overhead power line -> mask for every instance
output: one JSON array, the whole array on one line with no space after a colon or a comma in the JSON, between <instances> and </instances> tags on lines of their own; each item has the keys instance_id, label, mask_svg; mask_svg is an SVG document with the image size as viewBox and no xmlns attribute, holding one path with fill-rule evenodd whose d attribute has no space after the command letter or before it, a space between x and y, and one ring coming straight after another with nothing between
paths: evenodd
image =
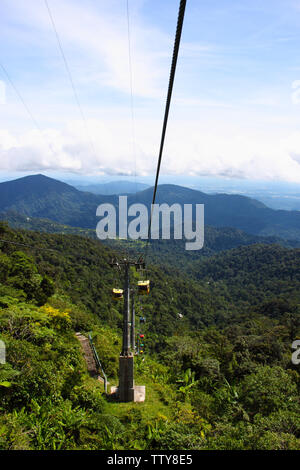
<instances>
[{"instance_id":1,"label":"overhead power line","mask_svg":"<svg viewBox=\"0 0 300 470\"><path fill-rule=\"evenodd\" d=\"M136 153L135 130L135 122L134 109L133 86L133 77L132 64L131 41L131 36L130 19L129 4L129 0L126 0L127 22L128 45L128 62L129 66L130 86L130 94L131 116L132 138L132 147L134 162L135 179L136 193L137 195L136 169Z\"/></svg>"},{"instance_id":2,"label":"overhead power line","mask_svg":"<svg viewBox=\"0 0 300 470\"><path fill-rule=\"evenodd\" d=\"M43 132L42 131L37 121L31 111L20 92L14 83L7 70L4 66L4 65L0 63L0 66L8 81L14 90L24 107L31 120L36 128L41 132Z\"/></svg>"},{"instance_id":3,"label":"overhead power line","mask_svg":"<svg viewBox=\"0 0 300 470\"><path fill-rule=\"evenodd\" d=\"M53 149L49 144L49 143L45 138L42 129L37 120L33 114L30 108L27 104L19 89L18 89L8 72L5 66L1 63L0 62L0 66L5 76L21 102L29 117L32 122L41 135L42 138L45 143L53 154L54 155L56 155Z\"/></svg>"},{"instance_id":4,"label":"overhead power line","mask_svg":"<svg viewBox=\"0 0 300 470\"><path fill-rule=\"evenodd\" d=\"M89 143L93 154L96 155L95 149L89 130L86 118L81 105L75 85L71 72L66 56L64 52L61 40L55 23L54 18L51 12L49 4L47 0L44 0L53 29L57 40L58 47L62 57L65 67L72 89L76 104L78 108L81 118L83 122L87 137Z\"/></svg>"},{"instance_id":5,"label":"overhead power line","mask_svg":"<svg viewBox=\"0 0 300 470\"><path fill-rule=\"evenodd\" d=\"M23 243L10 241L5 239L0 239L0 243L1 242L18 246L26 247L34 250L45 251L49 251L53 252L60 253L59 250L47 248L43 248L36 246Z\"/></svg>"}]
</instances>

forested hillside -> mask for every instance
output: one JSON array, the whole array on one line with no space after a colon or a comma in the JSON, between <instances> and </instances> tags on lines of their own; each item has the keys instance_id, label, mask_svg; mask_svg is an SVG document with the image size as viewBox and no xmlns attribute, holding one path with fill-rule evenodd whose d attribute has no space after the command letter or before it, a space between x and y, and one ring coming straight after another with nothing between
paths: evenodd
<instances>
[{"instance_id":1,"label":"forested hillside","mask_svg":"<svg viewBox=\"0 0 300 470\"><path fill-rule=\"evenodd\" d=\"M0 183L0 214L12 211L27 217L42 218L49 219L57 223L87 229L95 229L99 220L96 216L97 207L103 203L112 203L117 210L119 199L117 195L97 195L84 191L80 191L69 185L43 175L32 175L12 181ZM254 235L278 237L288 240L300 240L300 211L273 210L267 207L262 203L252 198L239 195L223 194L209 194L176 185L159 185L157 193L156 203L179 204L183 207L184 204L205 204L205 224L214 227L231 227ZM128 206L135 203L141 203L148 207L149 214L152 201L153 187L128 196Z\"/></svg>"},{"instance_id":2,"label":"forested hillside","mask_svg":"<svg viewBox=\"0 0 300 470\"><path fill-rule=\"evenodd\" d=\"M74 235L50 234L10 229L5 223L0 226L0 339L5 342L7 362L0 367L0 449L198 449L300 449L299 402L300 376L299 367L291 362L291 342L300 337L299 250L272 245L244 246L201 259L185 272L149 263L147 274L151 280L151 292L147 299L136 299L137 326L140 314L147 318L143 328L145 336L145 355L137 357L135 363L136 384L146 384L146 401L142 403L119 403L106 396L100 382L88 376L81 348L74 332L91 333L111 386L118 383L118 360L121 348L122 304L111 300L111 288L121 284L120 274L107 264L115 252L98 241ZM137 273L131 272L133 286L138 279Z\"/></svg>"},{"instance_id":3,"label":"forested hillside","mask_svg":"<svg viewBox=\"0 0 300 470\"><path fill-rule=\"evenodd\" d=\"M11 181L0 183L0 212L13 211L25 216L47 218L59 223L72 225L76 227L95 228L97 222L96 215L96 208L102 202L111 201L112 196L104 196L99 197L94 194L80 191L67 184L43 175L33 175Z\"/></svg>"}]
</instances>

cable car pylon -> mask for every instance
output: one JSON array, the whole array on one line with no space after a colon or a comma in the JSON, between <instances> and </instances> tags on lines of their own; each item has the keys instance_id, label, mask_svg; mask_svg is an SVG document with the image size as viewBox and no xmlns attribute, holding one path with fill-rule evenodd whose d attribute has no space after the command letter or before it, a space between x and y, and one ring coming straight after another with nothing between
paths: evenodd
<instances>
[{"instance_id":1,"label":"cable car pylon","mask_svg":"<svg viewBox=\"0 0 300 470\"><path fill-rule=\"evenodd\" d=\"M120 300L124 299L123 324L123 338L122 351L119 360L119 387L114 387L112 391L120 401L145 401L145 386L134 386L134 358L135 346L134 317L134 304L132 304L132 317L130 323L130 267L133 266L140 270L145 269L145 261L147 254L150 238L153 209L155 201L166 132L174 81L178 55L187 0L180 0L174 46L165 111L161 138L154 190L153 193L152 207L148 229L148 235L144 260L142 256L136 261L131 261L125 258L121 261L113 260L109 265L124 269L124 290L118 289L113 289L113 297ZM150 288L150 280L143 280L138 283L138 291L139 295L145 295L149 294ZM127 19L128 17L128 2L127 4ZM134 299L134 292L131 298ZM130 43L129 45L129 55L130 53ZM129 62L131 63L130 55Z\"/></svg>"},{"instance_id":2,"label":"cable car pylon","mask_svg":"<svg viewBox=\"0 0 300 470\"><path fill-rule=\"evenodd\" d=\"M123 329L122 350L119 359L119 383L118 387L111 387L111 392L120 402L143 402L145 399L145 386L136 386L134 382L134 366L135 344L135 323L134 290L130 286L130 267L132 266L138 269L145 269L145 264L141 258L137 262L126 258L119 261L115 259L110 262L110 267L116 267L123 270L124 274L123 305Z\"/></svg>"}]
</instances>

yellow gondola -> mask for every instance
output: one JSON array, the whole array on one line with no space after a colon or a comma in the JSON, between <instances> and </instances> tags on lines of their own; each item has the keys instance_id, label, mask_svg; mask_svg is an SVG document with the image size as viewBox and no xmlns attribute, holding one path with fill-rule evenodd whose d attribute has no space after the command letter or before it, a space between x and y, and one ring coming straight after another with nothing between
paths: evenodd
<instances>
[{"instance_id":1,"label":"yellow gondola","mask_svg":"<svg viewBox=\"0 0 300 470\"><path fill-rule=\"evenodd\" d=\"M114 288L112 292L113 298L115 300L119 300L123 299L123 291L122 289L118 289Z\"/></svg>"},{"instance_id":2,"label":"yellow gondola","mask_svg":"<svg viewBox=\"0 0 300 470\"><path fill-rule=\"evenodd\" d=\"M138 294L141 295L148 295L150 292L150 281L148 280L144 280L146 281L138 281Z\"/></svg>"}]
</instances>

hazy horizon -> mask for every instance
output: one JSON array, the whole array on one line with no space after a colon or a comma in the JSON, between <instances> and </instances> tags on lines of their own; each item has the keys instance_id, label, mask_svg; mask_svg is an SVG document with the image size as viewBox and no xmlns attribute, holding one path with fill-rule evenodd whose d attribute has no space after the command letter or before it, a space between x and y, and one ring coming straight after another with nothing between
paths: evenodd
<instances>
[{"instance_id":1,"label":"hazy horizon","mask_svg":"<svg viewBox=\"0 0 300 470\"><path fill-rule=\"evenodd\" d=\"M269 207L274 209L295 210L300 210L300 188L298 184L281 181L271 181L251 180L231 178L193 177L186 175L162 175L159 180L159 184L174 184L209 193L218 193L222 192L230 194L239 194L254 198L264 203ZM40 173L76 187L112 183L117 181L130 182L134 185L138 183L146 184L150 187L154 185L155 175L145 177L119 176L95 176L79 175L44 171ZM10 181L25 176L38 174L38 172L24 173L0 174L0 182Z\"/></svg>"}]
</instances>

